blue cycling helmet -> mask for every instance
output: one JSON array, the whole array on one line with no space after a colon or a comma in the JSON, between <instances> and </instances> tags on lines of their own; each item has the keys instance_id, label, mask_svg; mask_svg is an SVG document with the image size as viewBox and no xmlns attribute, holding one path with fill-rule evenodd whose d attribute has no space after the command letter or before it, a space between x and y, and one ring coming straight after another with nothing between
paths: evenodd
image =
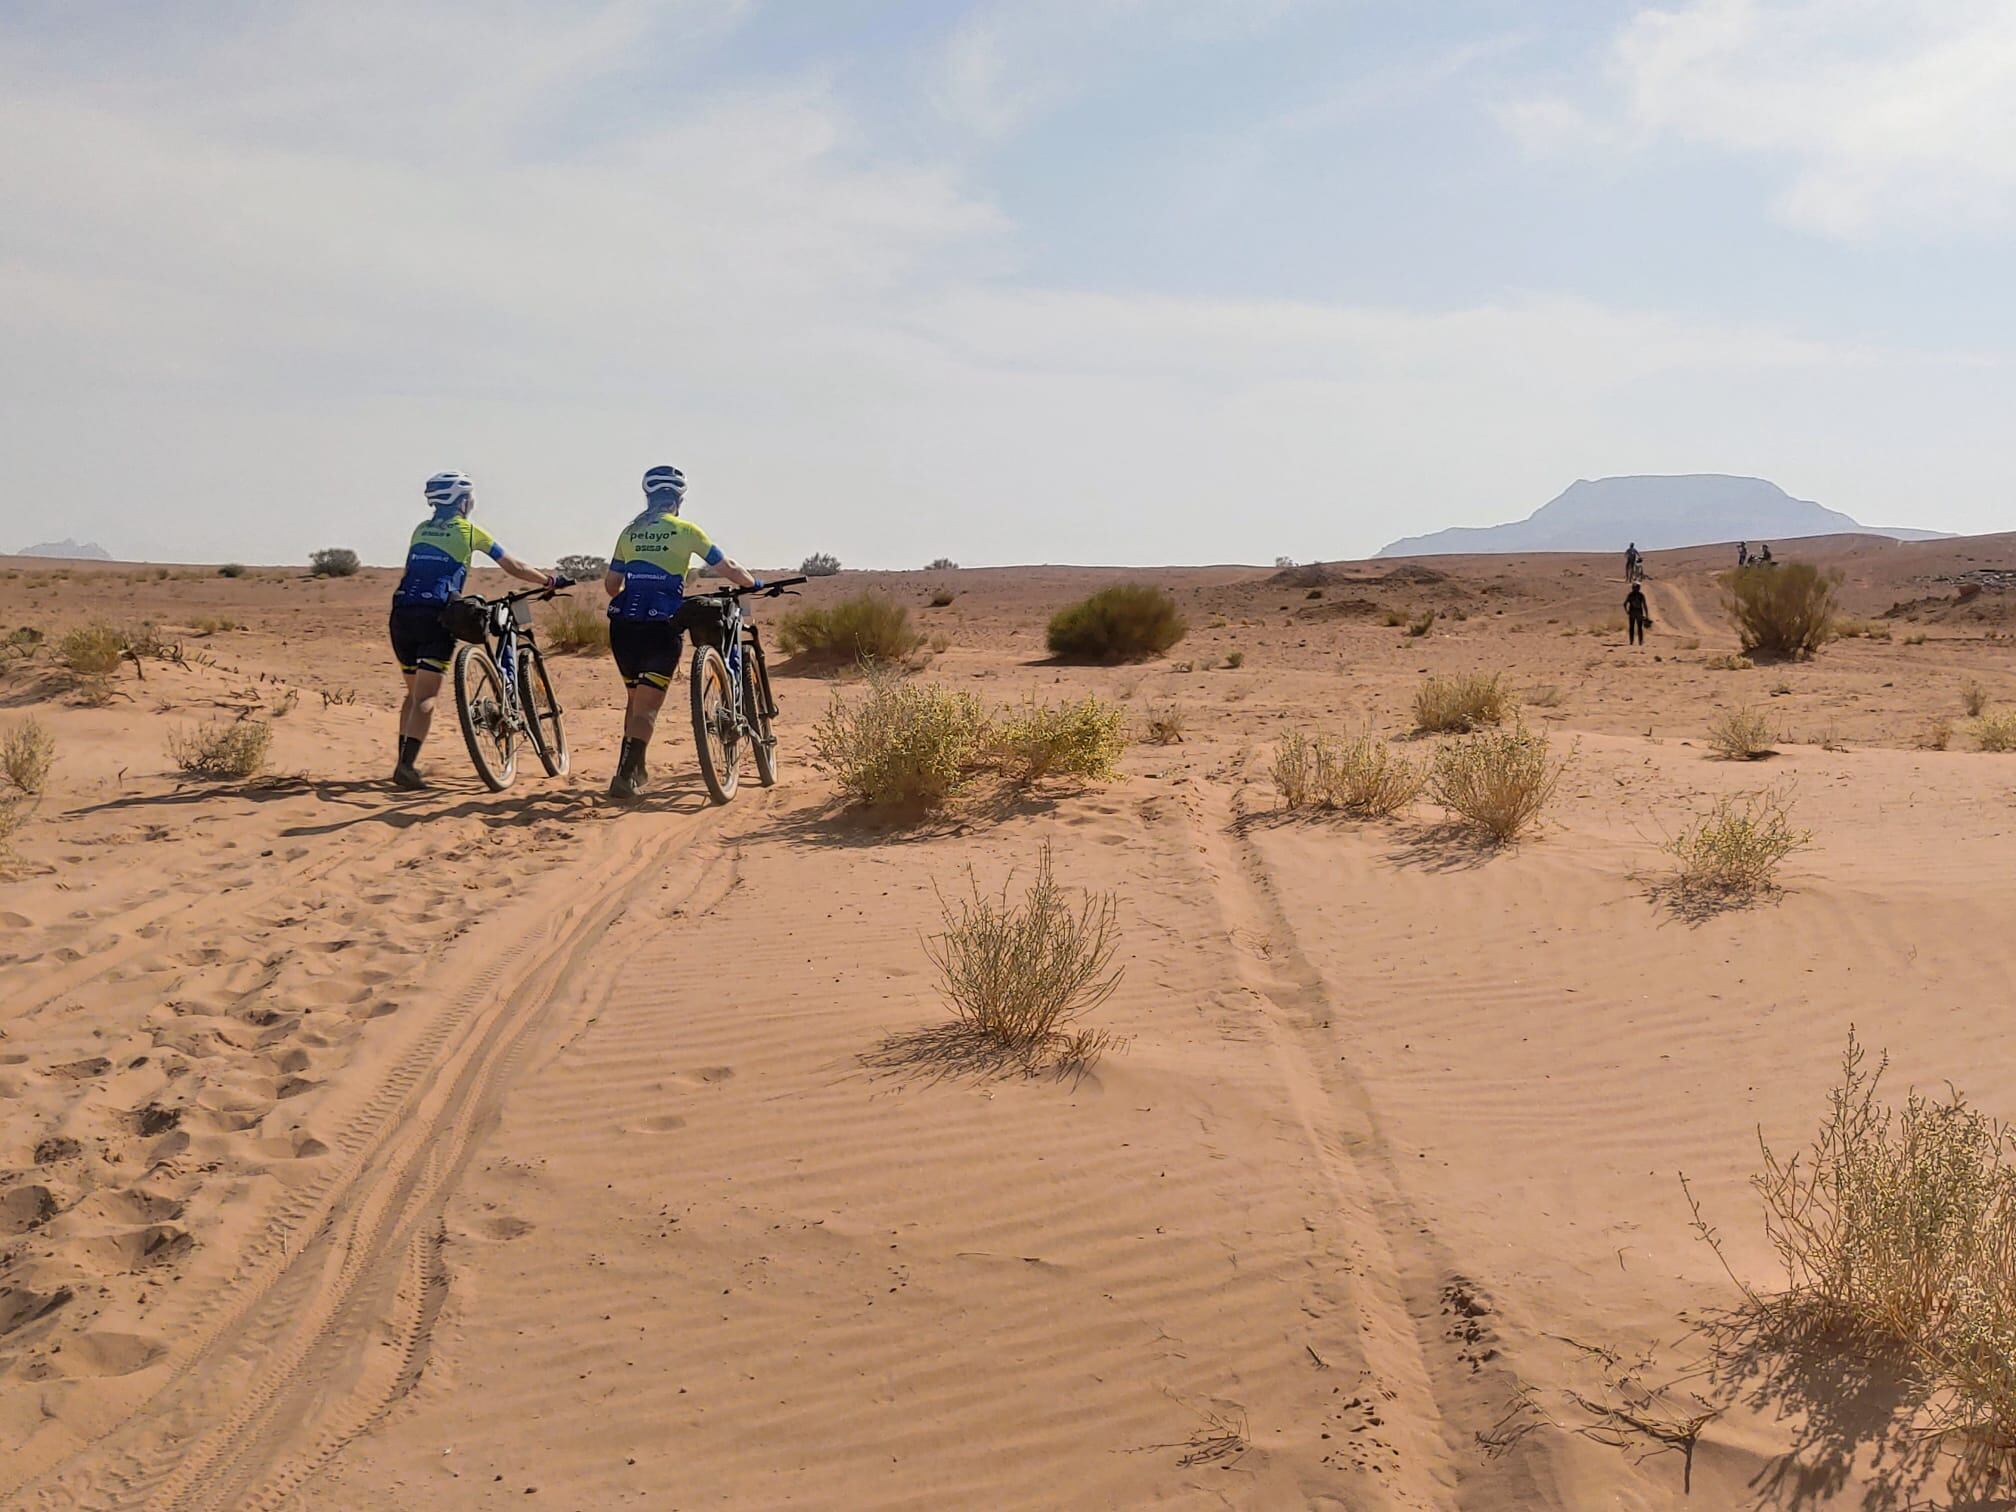
<instances>
[{"instance_id":1,"label":"blue cycling helmet","mask_svg":"<svg viewBox=\"0 0 2016 1512\"><path fill-rule=\"evenodd\" d=\"M683 502L685 480L682 472L675 466L661 465L648 469L644 475L642 484L648 503L654 507L669 507L675 514Z\"/></svg>"},{"instance_id":2,"label":"blue cycling helmet","mask_svg":"<svg viewBox=\"0 0 2016 1512\"><path fill-rule=\"evenodd\" d=\"M430 477L424 486L424 494L429 507L438 512L453 508L466 515L473 504L473 484L467 476L457 472L442 472Z\"/></svg>"}]
</instances>

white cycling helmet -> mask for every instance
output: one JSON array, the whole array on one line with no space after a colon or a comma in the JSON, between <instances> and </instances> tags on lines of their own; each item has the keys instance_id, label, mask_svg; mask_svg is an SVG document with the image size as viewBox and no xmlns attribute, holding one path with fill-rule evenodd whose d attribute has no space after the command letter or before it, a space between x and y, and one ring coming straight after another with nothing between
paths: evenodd
<instances>
[{"instance_id":1,"label":"white cycling helmet","mask_svg":"<svg viewBox=\"0 0 2016 1512\"><path fill-rule=\"evenodd\" d=\"M466 515L473 506L473 484L467 476L458 472L442 472L430 477L424 486L424 493L429 507L437 511L453 508Z\"/></svg>"}]
</instances>

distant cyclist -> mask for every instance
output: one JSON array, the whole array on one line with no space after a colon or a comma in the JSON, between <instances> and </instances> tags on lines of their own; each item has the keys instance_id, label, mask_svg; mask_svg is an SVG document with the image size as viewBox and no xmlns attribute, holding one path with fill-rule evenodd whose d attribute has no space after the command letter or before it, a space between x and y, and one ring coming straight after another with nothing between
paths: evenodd
<instances>
[{"instance_id":1,"label":"distant cyclist","mask_svg":"<svg viewBox=\"0 0 2016 1512\"><path fill-rule=\"evenodd\" d=\"M454 638L443 622L443 609L462 593L473 557L485 553L513 577L542 586L560 586L567 580L541 571L512 556L468 516L474 508L473 485L466 475L440 472L428 480L423 491L432 516L413 531L403 575L393 597L389 627L392 648L407 685L400 716L398 757L392 780L400 788L419 789L427 786L417 767L417 757L429 730L442 680L454 650Z\"/></svg>"},{"instance_id":2,"label":"distant cyclist","mask_svg":"<svg viewBox=\"0 0 2016 1512\"><path fill-rule=\"evenodd\" d=\"M1626 581L1636 583L1642 578L1642 556L1634 542L1628 545L1625 555Z\"/></svg>"},{"instance_id":3,"label":"distant cyclist","mask_svg":"<svg viewBox=\"0 0 2016 1512\"><path fill-rule=\"evenodd\" d=\"M680 517L686 481L678 467L657 466L644 473L645 508L619 534L604 583L609 605L611 652L628 690L620 763L608 791L611 797L628 803L640 797L646 777L646 754L664 698L680 664L684 636L673 622L684 601L687 581L698 562L738 587L758 586L757 580L722 552L700 527Z\"/></svg>"}]
</instances>

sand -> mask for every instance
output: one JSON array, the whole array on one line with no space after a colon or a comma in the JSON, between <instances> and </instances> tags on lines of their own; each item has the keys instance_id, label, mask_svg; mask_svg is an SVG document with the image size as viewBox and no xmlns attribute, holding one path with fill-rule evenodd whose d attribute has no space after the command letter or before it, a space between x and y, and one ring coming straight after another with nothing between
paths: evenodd
<instances>
[{"instance_id":1,"label":"sand","mask_svg":"<svg viewBox=\"0 0 2016 1512\"><path fill-rule=\"evenodd\" d=\"M0 1504L38 1506L659 1506L1852 1507L1938 1492L1879 1449L1881 1413L1808 1380L1721 1397L1690 1458L1575 1407L1681 1377L1705 1356L1687 1321L1731 1305L1737 1289L1690 1227L1683 1170L1746 1282L1777 1280L1750 1190L1759 1132L1784 1145L1811 1134L1850 1025L1891 1056L1895 1088L1956 1081L1988 1112L2016 1117L2016 1042L2007 1032L2016 759L1971 750L1959 690L2014 697L2002 593L1959 599L1954 573L2011 565L2016 538L1904 545L1847 537L1786 550L1840 567L1854 612L1917 611L1800 665L1721 671L1720 549L1651 555L1652 641L1625 646L1617 562L1566 555L1338 565L1289 581L1252 568L851 574L815 585L812 602L867 585L896 594L949 643L922 674L1000 700L1095 693L1184 717L1181 744L1133 746L1116 783L972 800L940 823L908 828L841 813L806 740L832 682L782 668L784 782L709 806L673 706L640 810L606 805L621 690L604 660L557 658L577 769L483 791L445 717L427 751L430 793L385 786L397 688L381 639L387 573L340 581L0 561L0 630L151 618L185 655L121 670L109 704L82 707L38 654L0 677L0 729L31 713L57 737L60 761L0 883ZM923 948L943 892L1026 872L1047 840L1061 881L1117 894L1124 981L1097 1019L1125 1044L1078 1078L944 1077L863 1058L945 1014ZM1431 803L1385 824L1290 818L1277 811L1269 753L1290 728L1399 733L1422 674L1501 667L1572 766L1540 834L1496 853L1449 836ZM1766 905L1690 918L1660 900L1661 842L1712 796L1782 786L1816 838ZM1041 656L1042 619L1069 596L1122 577L1170 585L1195 627L1170 657L1131 668L1054 667ZM275 777L244 785L183 782L163 753L169 729L256 706L273 722ZM1734 703L1760 704L1787 738L1767 763L1711 760L1706 723ZM1423 638L1381 619L1442 611Z\"/></svg>"}]
</instances>

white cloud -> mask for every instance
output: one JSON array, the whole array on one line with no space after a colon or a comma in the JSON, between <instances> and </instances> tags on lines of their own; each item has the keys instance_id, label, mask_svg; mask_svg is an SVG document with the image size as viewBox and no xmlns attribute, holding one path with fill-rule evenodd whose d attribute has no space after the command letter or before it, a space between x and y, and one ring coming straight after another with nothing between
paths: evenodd
<instances>
[{"instance_id":1,"label":"white cloud","mask_svg":"<svg viewBox=\"0 0 2016 1512\"><path fill-rule=\"evenodd\" d=\"M1530 145L1557 145L1578 135L1645 144L1668 138L1753 155L1782 166L1778 212L1792 224L1829 236L1854 237L1900 230L1932 239L1954 230L2004 230L2016 221L2016 6L1994 0L1693 0L1676 8L1643 8L1616 34L1605 58L1607 88L1588 101L1542 97L1508 107L1506 123Z\"/></svg>"}]
</instances>

